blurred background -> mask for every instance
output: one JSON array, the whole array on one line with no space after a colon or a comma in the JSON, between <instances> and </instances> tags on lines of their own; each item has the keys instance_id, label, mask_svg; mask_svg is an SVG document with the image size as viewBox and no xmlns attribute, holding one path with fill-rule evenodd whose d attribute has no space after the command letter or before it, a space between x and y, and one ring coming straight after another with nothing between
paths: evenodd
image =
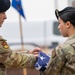
<instances>
[{"instance_id":1,"label":"blurred background","mask_svg":"<svg viewBox=\"0 0 75 75\"><path fill-rule=\"evenodd\" d=\"M61 10L67 6L71 6L75 7L75 0L22 0L22 5L25 17L24 19L23 17L18 14L20 13L16 11L12 5L11 8L6 12L7 16L7 21L6 19L1 29L0 30L0 35L4 37L2 38L5 38L10 46L13 50L22 50L22 48L26 50L32 50L36 47L40 47L44 49L46 53L46 51L52 49L58 45L58 44L62 44L66 39L67 38L62 37L58 30L58 22L55 16L55 9ZM28 74L25 75L29 75L31 74L29 71ZM34 73L33 71L34 75L37 75ZM11 0L11 2L12 4L12 0ZM47 50L45 49L46 47L47 49ZM38 75L40 74L38 73L37 73ZM15 0L17 1L19 0ZM19 75L19 74L21 73L17 74ZM11 73L10 75L12 75ZM22 75L22 72L21 74Z\"/></svg>"},{"instance_id":2,"label":"blurred background","mask_svg":"<svg viewBox=\"0 0 75 75\"><path fill-rule=\"evenodd\" d=\"M55 16L55 9L57 9L62 10L64 7L69 6L75 6L75 0L61 0L63 1L59 0L29 0L31 1L27 0L22 0L22 5L25 17L25 20L22 16L21 19L21 24L22 30L22 34L21 34L19 18L19 14L13 7L12 5L11 8L6 12L7 16L7 20L5 20L5 21L2 28L0 30L0 35L1 35L5 38L12 49L15 50L21 49L21 44L23 41L24 47L25 48L29 50L31 50L35 48L36 47L44 47L53 48L59 44L63 43L64 42L66 38L63 38L60 34L57 27L58 27L58 22ZM11 4L12 2L12 0L11 0Z\"/></svg>"}]
</instances>

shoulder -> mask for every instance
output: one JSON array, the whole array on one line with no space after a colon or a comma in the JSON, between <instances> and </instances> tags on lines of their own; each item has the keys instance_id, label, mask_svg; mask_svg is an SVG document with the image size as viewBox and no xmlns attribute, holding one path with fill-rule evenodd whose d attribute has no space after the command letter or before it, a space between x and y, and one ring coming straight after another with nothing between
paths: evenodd
<instances>
[{"instance_id":1,"label":"shoulder","mask_svg":"<svg viewBox=\"0 0 75 75\"><path fill-rule=\"evenodd\" d=\"M70 44L66 43L66 44L59 45L52 51L52 55L53 57L57 55L57 56L61 56L62 55L63 56L67 54L68 52L72 52L70 51L74 49L73 48Z\"/></svg>"},{"instance_id":2,"label":"shoulder","mask_svg":"<svg viewBox=\"0 0 75 75\"><path fill-rule=\"evenodd\" d=\"M57 56L60 57L60 55L63 59L63 57L67 59L70 59L72 55L74 55L75 50L73 46L75 45L70 43L69 43L65 43L67 44L60 45L56 47L55 51Z\"/></svg>"},{"instance_id":3,"label":"shoulder","mask_svg":"<svg viewBox=\"0 0 75 75\"><path fill-rule=\"evenodd\" d=\"M68 42L62 45L61 46L62 50L66 55L66 53L70 53L74 51L75 44L72 42L68 43L70 42Z\"/></svg>"},{"instance_id":4,"label":"shoulder","mask_svg":"<svg viewBox=\"0 0 75 75\"><path fill-rule=\"evenodd\" d=\"M8 41L1 37L3 36L0 36L0 37L0 53L3 53L8 52L10 48L9 47L8 43L5 41Z\"/></svg>"}]
</instances>

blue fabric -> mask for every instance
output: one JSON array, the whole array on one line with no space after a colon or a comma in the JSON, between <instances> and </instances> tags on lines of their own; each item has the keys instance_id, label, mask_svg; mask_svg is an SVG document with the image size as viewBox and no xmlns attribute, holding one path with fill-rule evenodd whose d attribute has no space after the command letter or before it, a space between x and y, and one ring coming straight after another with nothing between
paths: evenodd
<instances>
[{"instance_id":1,"label":"blue fabric","mask_svg":"<svg viewBox=\"0 0 75 75\"><path fill-rule=\"evenodd\" d=\"M22 6L21 1L22 0L12 0L12 6L18 11L21 16L25 18L25 17Z\"/></svg>"},{"instance_id":2,"label":"blue fabric","mask_svg":"<svg viewBox=\"0 0 75 75\"><path fill-rule=\"evenodd\" d=\"M35 64L35 68L40 71L44 71L47 67L48 63L50 59L50 56L40 51L38 57L37 62Z\"/></svg>"}]
</instances>

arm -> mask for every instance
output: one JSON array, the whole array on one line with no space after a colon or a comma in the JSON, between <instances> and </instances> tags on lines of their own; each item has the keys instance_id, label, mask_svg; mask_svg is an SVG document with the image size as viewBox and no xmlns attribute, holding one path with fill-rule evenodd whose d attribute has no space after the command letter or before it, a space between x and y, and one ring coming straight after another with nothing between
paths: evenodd
<instances>
[{"instance_id":1,"label":"arm","mask_svg":"<svg viewBox=\"0 0 75 75\"><path fill-rule=\"evenodd\" d=\"M5 40L0 38L0 63L3 63L7 68L10 68L10 67L20 67L20 68L25 68L25 67L34 67L34 65L36 61L36 56L33 55L33 54L36 54L36 52L32 51L31 53L28 54L24 52L16 52L16 51L10 49L9 45L8 45ZM38 53L38 52L37 53ZM32 54L31 54L32 53Z\"/></svg>"},{"instance_id":2,"label":"arm","mask_svg":"<svg viewBox=\"0 0 75 75\"><path fill-rule=\"evenodd\" d=\"M66 61L66 60L62 51L62 49L59 45L57 48L52 51L52 53L51 58L49 62L48 67L44 72L45 74L50 75L48 74L53 75L60 75L62 68L64 65Z\"/></svg>"},{"instance_id":3,"label":"arm","mask_svg":"<svg viewBox=\"0 0 75 75\"><path fill-rule=\"evenodd\" d=\"M32 54L28 54L19 52L11 51L10 55L8 56L7 57L4 63L7 67L8 68L12 67L16 67L17 69L17 67L24 68L34 68L34 65L36 61L36 57Z\"/></svg>"},{"instance_id":4,"label":"arm","mask_svg":"<svg viewBox=\"0 0 75 75\"><path fill-rule=\"evenodd\" d=\"M28 50L27 54L25 51L20 52L22 51L18 52L14 51L11 51L9 56L7 58L4 64L9 68L10 67L14 67L27 68L34 68L36 66L34 66L36 62L38 55L38 54L40 50L40 48L35 48L35 49L29 52Z\"/></svg>"}]
</instances>

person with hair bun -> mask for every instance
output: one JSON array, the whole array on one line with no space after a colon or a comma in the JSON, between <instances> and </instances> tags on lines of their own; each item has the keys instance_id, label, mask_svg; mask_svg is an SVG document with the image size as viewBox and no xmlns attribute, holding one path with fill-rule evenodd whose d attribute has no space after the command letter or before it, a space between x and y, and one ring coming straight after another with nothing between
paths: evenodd
<instances>
[{"instance_id":1,"label":"person with hair bun","mask_svg":"<svg viewBox=\"0 0 75 75\"><path fill-rule=\"evenodd\" d=\"M67 39L63 44L59 45L55 48L54 49L52 52L48 65L48 66L45 71L41 72L41 75L75 75L75 7L74 7L68 6L70 7L67 7L60 11L57 9L55 10L55 14L57 19L59 23L58 28L60 32L63 37L67 37Z\"/></svg>"}]
</instances>

